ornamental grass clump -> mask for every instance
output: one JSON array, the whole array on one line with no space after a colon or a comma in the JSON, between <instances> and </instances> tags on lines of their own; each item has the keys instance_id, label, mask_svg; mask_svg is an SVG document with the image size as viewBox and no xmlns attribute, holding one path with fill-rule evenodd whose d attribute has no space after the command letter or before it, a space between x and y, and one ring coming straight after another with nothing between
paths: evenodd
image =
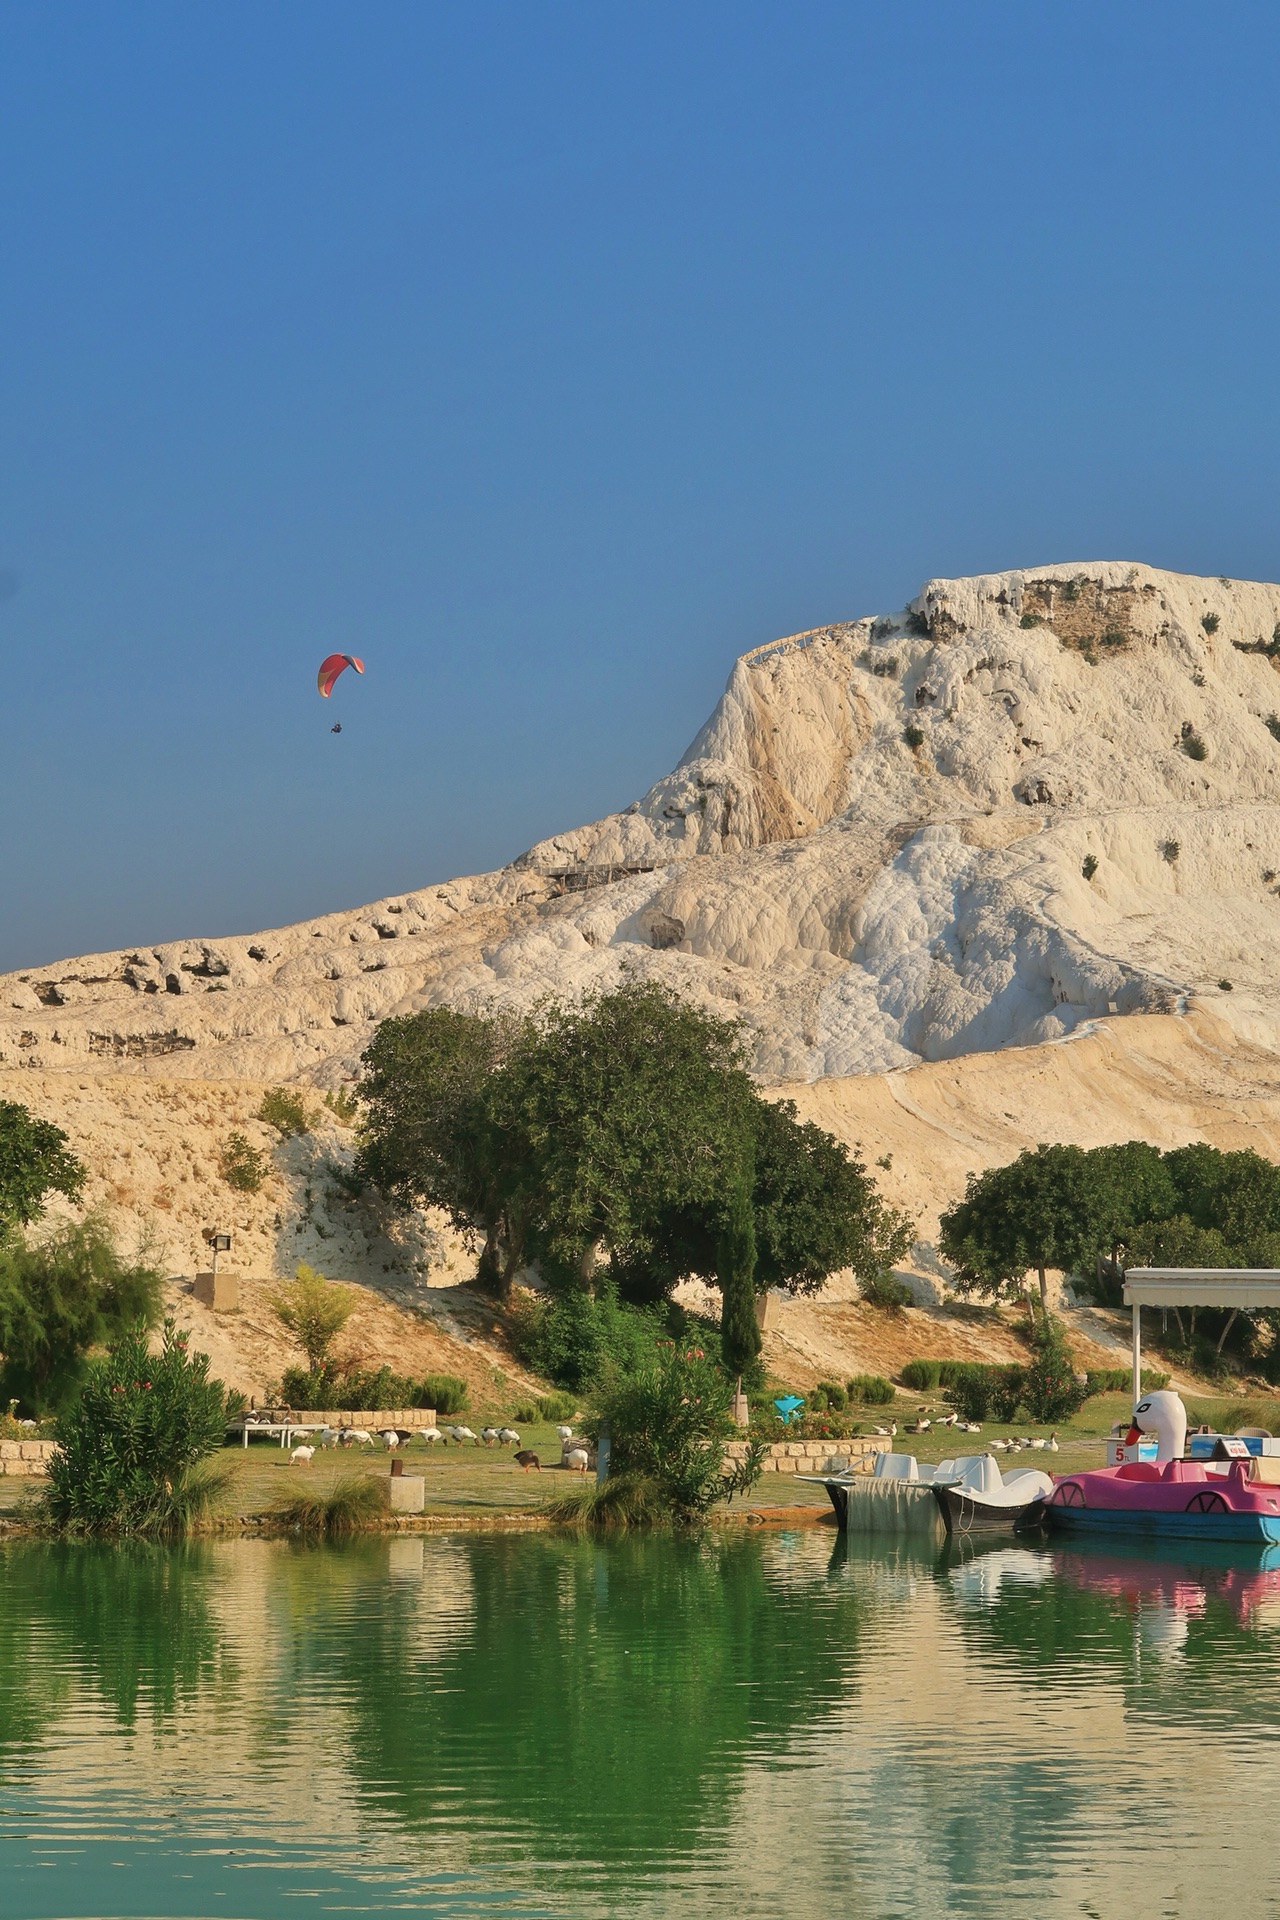
<instances>
[{"instance_id":1,"label":"ornamental grass clump","mask_svg":"<svg viewBox=\"0 0 1280 1920\"><path fill-rule=\"evenodd\" d=\"M136 1328L115 1341L104 1358L92 1364L81 1397L59 1416L54 1432L60 1450L51 1458L44 1502L45 1516L60 1531L96 1534L170 1534L187 1532L208 1511L221 1477L198 1471L200 1462L224 1444L228 1399L221 1382L210 1378L208 1355L187 1353L187 1336L166 1320L161 1351L150 1354L144 1329Z\"/></svg>"},{"instance_id":2,"label":"ornamental grass clump","mask_svg":"<svg viewBox=\"0 0 1280 1920\"><path fill-rule=\"evenodd\" d=\"M339 1480L327 1491L303 1492L283 1499L267 1511L269 1519L296 1532L318 1537L333 1538L348 1536L363 1529L381 1518L389 1509L389 1480L364 1474L350 1474Z\"/></svg>"}]
</instances>

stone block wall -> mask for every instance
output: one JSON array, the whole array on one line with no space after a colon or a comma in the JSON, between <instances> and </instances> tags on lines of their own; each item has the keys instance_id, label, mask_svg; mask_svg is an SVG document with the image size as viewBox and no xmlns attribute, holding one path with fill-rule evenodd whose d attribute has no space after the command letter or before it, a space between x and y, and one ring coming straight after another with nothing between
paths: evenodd
<instances>
[{"instance_id":1,"label":"stone block wall","mask_svg":"<svg viewBox=\"0 0 1280 1920\"><path fill-rule=\"evenodd\" d=\"M764 1473L803 1473L826 1474L842 1472L852 1467L872 1473L877 1454L885 1450L888 1442L878 1439L816 1440L772 1443L763 1464ZM736 1461L746 1457L748 1442L733 1441L726 1444L726 1458Z\"/></svg>"},{"instance_id":2,"label":"stone block wall","mask_svg":"<svg viewBox=\"0 0 1280 1920\"><path fill-rule=\"evenodd\" d=\"M15 1477L31 1477L44 1476L47 1472L47 1464L57 1445L56 1441L35 1439L31 1440L0 1440L0 1476Z\"/></svg>"}]
</instances>

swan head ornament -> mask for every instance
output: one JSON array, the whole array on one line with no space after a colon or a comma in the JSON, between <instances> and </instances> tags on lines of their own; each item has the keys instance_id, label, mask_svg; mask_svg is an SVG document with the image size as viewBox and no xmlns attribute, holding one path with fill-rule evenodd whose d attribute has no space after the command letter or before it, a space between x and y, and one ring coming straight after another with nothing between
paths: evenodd
<instances>
[{"instance_id":1,"label":"swan head ornament","mask_svg":"<svg viewBox=\"0 0 1280 1920\"><path fill-rule=\"evenodd\" d=\"M1131 1445L1143 1434L1155 1435L1158 1443L1157 1460L1162 1462L1181 1458L1185 1448L1187 1425L1186 1410L1178 1394L1170 1390L1163 1390L1144 1395L1135 1407L1126 1440Z\"/></svg>"}]
</instances>

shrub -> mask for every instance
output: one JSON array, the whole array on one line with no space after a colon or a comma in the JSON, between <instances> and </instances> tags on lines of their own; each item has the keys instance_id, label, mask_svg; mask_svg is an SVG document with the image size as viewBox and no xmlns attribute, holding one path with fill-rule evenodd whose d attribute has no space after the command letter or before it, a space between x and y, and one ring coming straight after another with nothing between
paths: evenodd
<instances>
[{"instance_id":1,"label":"shrub","mask_svg":"<svg viewBox=\"0 0 1280 1920\"><path fill-rule=\"evenodd\" d=\"M816 1412L826 1411L835 1412L844 1412L848 1404L848 1395L846 1389L838 1383L829 1381L821 1381L815 1385L808 1395L807 1403L810 1410Z\"/></svg>"},{"instance_id":2,"label":"shrub","mask_svg":"<svg viewBox=\"0 0 1280 1920\"><path fill-rule=\"evenodd\" d=\"M458 1414L467 1410L469 1402L469 1389L467 1383L460 1377L447 1374L431 1374L424 1377L411 1403L422 1407L434 1407L438 1414Z\"/></svg>"},{"instance_id":3,"label":"shrub","mask_svg":"<svg viewBox=\"0 0 1280 1920\"><path fill-rule=\"evenodd\" d=\"M1041 616L1028 612L1020 616L1019 625L1021 629L1032 629L1042 624Z\"/></svg>"},{"instance_id":4,"label":"shrub","mask_svg":"<svg viewBox=\"0 0 1280 1920\"><path fill-rule=\"evenodd\" d=\"M36 1416L56 1408L73 1394L84 1371L85 1354L140 1323L149 1328L159 1323L163 1280L143 1251L132 1262L119 1254L102 1218L92 1215L78 1225L67 1225L30 1244L14 1235L0 1242L0 1401L20 1403L27 1414Z\"/></svg>"},{"instance_id":5,"label":"shrub","mask_svg":"<svg viewBox=\"0 0 1280 1920\"><path fill-rule=\"evenodd\" d=\"M328 1091L324 1096L323 1105L342 1125L349 1126L355 1124L359 1111L359 1102L344 1088Z\"/></svg>"},{"instance_id":6,"label":"shrub","mask_svg":"<svg viewBox=\"0 0 1280 1920\"><path fill-rule=\"evenodd\" d=\"M268 1299L277 1318L293 1335L305 1353L313 1373L324 1364L333 1341L349 1319L357 1303L353 1289L329 1281L305 1262L299 1262L293 1279Z\"/></svg>"},{"instance_id":7,"label":"shrub","mask_svg":"<svg viewBox=\"0 0 1280 1920\"><path fill-rule=\"evenodd\" d=\"M948 1404L966 1420L979 1423L989 1418L1007 1422L1014 1418L1023 1397L1025 1369L1017 1365L991 1365L974 1363L952 1363L949 1380L945 1383L944 1396Z\"/></svg>"},{"instance_id":8,"label":"shrub","mask_svg":"<svg viewBox=\"0 0 1280 1920\"><path fill-rule=\"evenodd\" d=\"M849 1380L847 1387L848 1402L868 1406L890 1405L896 1397L893 1382L881 1376L873 1374L860 1374Z\"/></svg>"},{"instance_id":9,"label":"shrub","mask_svg":"<svg viewBox=\"0 0 1280 1920\"><path fill-rule=\"evenodd\" d=\"M412 1407L431 1407L440 1415L460 1413L467 1409L469 1391L464 1380L452 1375L429 1375L419 1381L397 1374L387 1365L367 1369L352 1359L339 1360L325 1359L316 1368L286 1368L279 1386L280 1400L294 1409L309 1412L337 1408L354 1411L373 1411Z\"/></svg>"},{"instance_id":10,"label":"shrub","mask_svg":"<svg viewBox=\"0 0 1280 1920\"><path fill-rule=\"evenodd\" d=\"M1087 1387L1078 1380L1061 1321L1046 1311L1038 1319L1032 1341L1033 1358L1024 1372L1020 1397L1034 1421L1046 1424L1069 1418L1077 1412L1086 1397Z\"/></svg>"},{"instance_id":11,"label":"shrub","mask_svg":"<svg viewBox=\"0 0 1280 1920\"><path fill-rule=\"evenodd\" d=\"M869 1305L890 1312L897 1312L912 1303L913 1297L909 1288L890 1269L882 1269L859 1276L859 1287L862 1300Z\"/></svg>"},{"instance_id":12,"label":"shrub","mask_svg":"<svg viewBox=\"0 0 1280 1920\"><path fill-rule=\"evenodd\" d=\"M265 1094L256 1116L259 1121L273 1127L284 1137L310 1132L314 1120L299 1094L289 1089L274 1089Z\"/></svg>"},{"instance_id":13,"label":"shrub","mask_svg":"<svg viewBox=\"0 0 1280 1920\"><path fill-rule=\"evenodd\" d=\"M1125 645L1127 637L1122 630L1115 628L1110 628L1103 631L1099 640L1099 644L1105 647L1117 647Z\"/></svg>"},{"instance_id":14,"label":"shrub","mask_svg":"<svg viewBox=\"0 0 1280 1920\"><path fill-rule=\"evenodd\" d=\"M1202 737L1193 730L1182 739L1181 744L1183 752L1194 761L1201 762L1207 758L1207 746Z\"/></svg>"},{"instance_id":15,"label":"shrub","mask_svg":"<svg viewBox=\"0 0 1280 1920\"><path fill-rule=\"evenodd\" d=\"M759 1476L766 1442L753 1440L747 1459L726 1474L724 1442L736 1432L729 1413L733 1386L721 1369L691 1350L669 1346L657 1352L650 1364L634 1375L615 1377L599 1396L594 1429L609 1428L613 1472L652 1484L650 1509L681 1523L703 1517L717 1501L749 1488Z\"/></svg>"},{"instance_id":16,"label":"shrub","mask_svg":"<svg viewBox=\"0 0 1280 1920\"><path fill-rule=\"evenodd\" d=\"M1099 863L1097 857L1090 853L1085 858L1082 864L1082 874L1086 881L1091 881L1097 872Z\"/></svg>"},{"instance_id":17,"label":"shrub","mask_svg":"<svg viewBox=\"0 0 1280 1920\"><path fill-rule=\"evenodd\" d=\"M892 655L873 659L871 665L872 673L878 677L885 677L896 678L899 672L900 664L897 657Z\"/></svg>"},{"instance_id":18,"label":"shrub","mask_svg":"<svg viewBox=\"0 0 1280 1920\"><path fill-rule=\"evenodd\" d=\"M61 1451L51 1458L45 1505L50 1520L66 1531L137 1533L185 1531L208 1502L216 1482L192 1473L198 1462L221 1447L225 1437L226 1397L221 1382L209 1378L207 1355L188 1355L185 1336L166 1320L161 1352L150 1355L142 1327L126 1333L110 1347L106 1358L93 1364L80 1399L59 1417L55 1432Z\"/></svg>"},{"instance_id":19,"label":"shrub","mask_svg":"<svg viewBox=\"0 0 1280 1920\"><path fill-rule=\"evenodd\" d=\"M578 1404L574 1396L564 1393L553 1393L538 1397L535 1404L537 1417L545 1422L556 1423L563 1423L572 1419L577 1410Z\"/></svg>"},{"instance_id":20,"label":"shrub","mask_svg":"<svg viewBox=\"0 0 1280 1920\"><path fill-rule=\"evenodd\" d=\"M1280 740L1280 716L1273 712L1267 716L1265 723L1269 731L1275 739Z\"/></svg>"},{"instance_id":21,"label":"shrub","mask_svg":"<svg viewBox=\"0 0 1280 1920\"><path fill-rule=\"evenodd\" d=\"M1206 634L1211 636L1217 632L1220 624L1220 617L1215 613L1205 613L1201 618L1201 625Z\"/></svg>"},{"instance_id":22,"label":"shrub","mask_svg":"<svg viewBox=\"0 0 1280 1920\"><path fill-rule=\"evenodd\" d=\"M1233 983L1224 977L1220 979L1217 984L1220 991L1227 992L1233 991Z\"/></svg>"},{"instance_id":23,"label":"shrub","mask_svg":"<svg viewBox=\"0 0 1280 1920\"><path fill-rule=\"evenodd\" d=\"M906 1362L901 1371L901 1378L905 1386L915 1391L922 1392L937 1390L941 1381L941 1362L933 1359L916 1358Z\"/></svg>"},{"instance_id":24,"label":"shrub","mask_svg":"<svg viewBox=\"0 0 1280 1920\"><path fill-rule=\"evenodd\" d=\"M924 745L925 735L922 729L913 722L907 724L903 730L903 739L908 748L915 751Z\"/></svg>"},{"instance_id":25,"label":"shrub","mask_svg":"<svg viewBox=\"0 0 1280 1920\"><path fill-rule=\"evenodd\" d=\"M1086 1396L1091 1397L1103 1393L1130 1390L1133 1372L1128 1368L1091 1369L1086 1372ZM1170 1378L1169 1373L1156 1370L1142 1369L1141 1374L1141 1387L1144 1392L1157 1391L1167 1386Z\"/></svg>"},{"instance_id":26,"label":"shrub","mask_svg":"<svg viewBox=\"0 0 1280 1920\"><path fill-rule=\"evenodd\" d=\"M1176 863L1180 854L1180 842L1171 839L1162 843L1160 849L1163 858L1170 864Z\"/></svg>"},{"instance_id":27,"label":"shrub","mask_svg":"<svg viewBox=\"0 0 1280 1920\"><path fill-rule=\"evenodd\" d=\"M265 1156L251 1145L242 1132L232 1131L221 1151L219 1164L223 1179L233 1190L252 1193L258 1191L266 1178L268 1168Z\"/></svg>"},{"instance_id":28,"label":"shrub","mask_svg":"<svg viewBox=\"0 0 1280 1920\"><path fill-rule=\"evenodd\" d=\"M665 1336L666 1328L661 1311L621 1304L610 1287L593 1296L575 1289L552 1297L532 1296L512 1310L512 1344L520 1360L560 1386L579 1393L610 1372L634 1373L651 1361L658 1341Z\"/></svg>"}]
</instances>

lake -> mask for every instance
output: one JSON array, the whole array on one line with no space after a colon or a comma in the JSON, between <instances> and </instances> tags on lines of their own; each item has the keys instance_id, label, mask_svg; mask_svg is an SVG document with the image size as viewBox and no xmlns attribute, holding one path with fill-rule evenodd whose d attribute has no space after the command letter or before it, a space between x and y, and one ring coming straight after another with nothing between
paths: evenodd
<instances>
[{"instance_id":1,"label":"lake","mask_svg":"<svg viewBox=\"0 0 1280 1920\"><path fill-rule=\"evenodd\" d=\"M539 1534L367 1538L339 1548L240 1539L168 1549L9 1544L0 1549L0 1914L8 1917L201 1916L267 1920L294 1913L471 1915L893 1916L1100 1916L1100 1920L1280 1914L1271 1854L1280 1806L1280 1554L1196 1560L1008 1544L921 1555L876 1542L845 1546L823 1530L755 1530L694 1540L628 1538L602 1545Z\"/></svg>"}]
</instances>

